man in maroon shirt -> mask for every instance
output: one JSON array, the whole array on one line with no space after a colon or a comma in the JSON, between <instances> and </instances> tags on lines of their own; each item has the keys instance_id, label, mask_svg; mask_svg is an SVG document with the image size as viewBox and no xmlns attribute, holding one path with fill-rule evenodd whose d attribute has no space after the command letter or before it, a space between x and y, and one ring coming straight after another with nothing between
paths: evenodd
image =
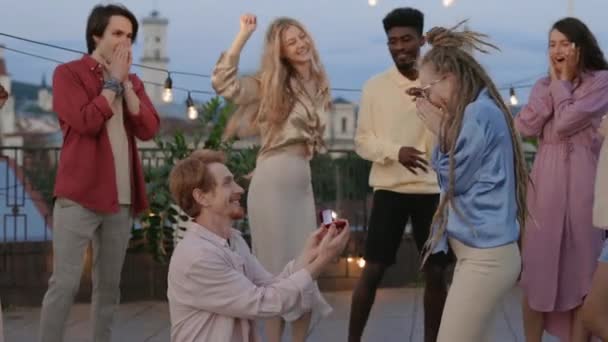
<instances>
[{"instance_id":1,"label":"man in maroon shirt","mask_svg":"<svg viewBox=\"0 0 608 342\"><path fill-rule=\"evenodd\" d=\"M83 256L89 241L93 241L93 291L92 296L93 342L110 341L112 320L115 307L119 300L120 277L134 216L147 208L145 186L140 159L137 152L136 139L148 140L153 138L159 127L159 116L146 94L141 80L135 74L129 74L132 61L131 47L137 35L138 23L133 14L121 5L99 6L93 9L88 20L86 32L88 54L77 60L58 66L53 77L53 105L63 131L63 143L55 185L55 202L53 216L53 272L42 306L40 340L58 342L63 340L65 322L78 289L84 261Z\"/></svg>"}]
</instances>

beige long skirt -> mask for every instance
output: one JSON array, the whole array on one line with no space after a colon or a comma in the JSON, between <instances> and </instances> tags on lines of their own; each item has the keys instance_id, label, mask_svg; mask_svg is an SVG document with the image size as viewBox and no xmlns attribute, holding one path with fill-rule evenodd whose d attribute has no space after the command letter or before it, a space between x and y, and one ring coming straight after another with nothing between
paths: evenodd
<instances>
[{"instance_id":1,"label":"beige long skirt","mask_svg":"<svg viewBox=\"0 0 608 342\"><path fill-rule=\"evenodd\" d=\"M276 275L280 273L288 262L297 257L302 250L308 237L316 228L317 224L309 160L305 157L292 153L286 152L273 154L258 160L249 188L247 204L249 221L251 231L253 252L267 270Z\"/></svg>"}]
</instances>

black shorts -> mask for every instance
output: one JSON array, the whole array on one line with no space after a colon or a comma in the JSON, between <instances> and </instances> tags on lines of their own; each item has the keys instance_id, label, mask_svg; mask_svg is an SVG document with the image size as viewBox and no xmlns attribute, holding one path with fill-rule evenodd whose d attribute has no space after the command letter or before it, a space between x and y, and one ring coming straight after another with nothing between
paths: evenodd
<instances>
[{"instance_id":1,"label":"black shorts","mask_svg":"<svg viewBox=\"0 0 608 342\"><path fill-rule=\"evenodd\" d=\"M377 263L389 266L396 262L396 254L401 243L406 224L411 219L414 240L420 254L429 236L430 228L434 214L437 208L439 200L439 194L406 194L383 190L374 191L373 203L365 249L365 259L371 263ZM436 264L445 267L455 259L451 251L449 254L439 253L430 256L426 264Z\"/></svg>"}]
</instances>

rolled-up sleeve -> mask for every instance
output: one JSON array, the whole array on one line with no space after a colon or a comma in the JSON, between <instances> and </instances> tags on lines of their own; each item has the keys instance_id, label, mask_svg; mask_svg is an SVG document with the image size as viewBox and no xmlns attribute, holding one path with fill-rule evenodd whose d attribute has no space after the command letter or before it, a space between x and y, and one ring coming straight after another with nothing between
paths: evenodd
<instances>
[{"instance_id":1,"label":"rolled-up sleeve","mask_svg":"<svg viewBox=\"0 0 608 342\"><path fill-rule=\"evenodd\" d=\"M213 71L211 80L213 88L217 94L233 102L238 105L250 104L258 100L260 96L260 88L258 80L250 76L238 77L238 68L239 56L231 55L226 53L222 53Z\"/></svg>"},{"instance_id":2,"label":"rolled-up sleeve","mask_svg":"<svg viewBox=\"0 0 608 342\"><path fill-rule=\"evenodd\" d=\"M102 132L106 122L113 116L113 112L106 98L100 94L91 100L89 98L85 88L82 86L82 82L78 77L77 73L71 70L69 66L64 64L56 68L53 77L53 109L58 115L59 119L80 135L96 136Z\"/></svg>"}]
</instances>

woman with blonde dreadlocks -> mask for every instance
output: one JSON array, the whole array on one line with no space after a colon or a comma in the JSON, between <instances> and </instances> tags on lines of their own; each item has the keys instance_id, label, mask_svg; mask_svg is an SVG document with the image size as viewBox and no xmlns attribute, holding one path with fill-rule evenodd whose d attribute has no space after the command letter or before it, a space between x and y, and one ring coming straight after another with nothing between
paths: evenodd
<instances>
[{"instance_id":1,"label":"woman with blonde dreadlocks","mask_svg":"<svg viewBox=\"0 0 608 342\"><path fill-rule=\"evenodd\" d=\"M458 260L445 305L437 341L464 342L492 341L489 328L493 320L492 314L505 294L516 284L521 268L521 262L518 241L526 214L525 200L527 175L521 147L510 112L494 84L484 69L464 48L471 47L485 53L485 47L498 48L484 41L485 35L469 31L460 32L454 31L459 25L451 29L435 28L427 33L427 41L433 48L421 59L420 76L422 88L416 101L418 113L429 129L438 136L438 144L433 153L432 165L437 174L441 191L441 200L433 222L433 233L426 245L425 260L431 254L447 250L448 243Z\"/></svg>"}]
</instances>

